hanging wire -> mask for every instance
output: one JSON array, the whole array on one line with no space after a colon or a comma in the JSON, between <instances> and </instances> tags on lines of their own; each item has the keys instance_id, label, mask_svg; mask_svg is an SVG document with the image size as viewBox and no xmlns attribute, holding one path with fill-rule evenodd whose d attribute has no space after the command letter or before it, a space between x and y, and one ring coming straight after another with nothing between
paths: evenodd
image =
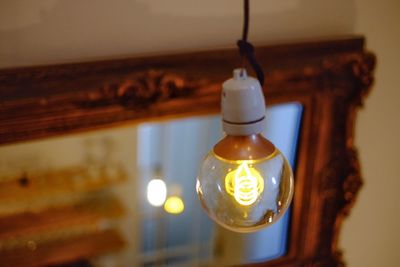
<instances>
[{"instance_id":1,"label":"hanging wire","mask_svg":"<svg viewBox=\"0 0 400 267\"><path fill-rule=\"evenodd\" d=\"M249 0L244 0L244 15L243 26L242 39L243 41L247 41L248 36L249 20Z\"/></svg>"},{"instance_id":2,"label":"hanging wire","mask_svg":"<svg viewBox=\"0 0 400 267\"><path fill-rule=\"evenodd\" d=\"M237 41L237 45L239 49L239 52L241 56L241 63L242 69L244 66L244 62L246 58L247 60L255 72L260 83L263 87L264 81L264 75L263 71L261 67L257 61L254 54L254 47L251 43L247 41L248 39L249 23L249 19L250 5L249 0L244 0L244 15L243 26L242 39Z\"/></svg>"}]
</instances>

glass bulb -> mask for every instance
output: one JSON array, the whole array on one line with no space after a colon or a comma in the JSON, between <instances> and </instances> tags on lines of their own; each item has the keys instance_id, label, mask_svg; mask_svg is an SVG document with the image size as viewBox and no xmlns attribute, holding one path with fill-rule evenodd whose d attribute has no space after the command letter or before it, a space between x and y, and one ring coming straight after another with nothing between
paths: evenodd
<instances>
[{"instance_id":1,"label":"glass bulb","mask_svg":"<svg viewBox=\"0 0 400 267\"><path fill-rule=\"evenodd\" d=\"M211 218L224 227L233 231L245 233L258 230L272 224L282 216L289 206L293 195L293 176L291 168L283 154L271 143L260 135L250 136L228 136L217 144L212 151L208 153L201 166L196 186L197 192L203 207Z\"/></svg>"}]
</instances>

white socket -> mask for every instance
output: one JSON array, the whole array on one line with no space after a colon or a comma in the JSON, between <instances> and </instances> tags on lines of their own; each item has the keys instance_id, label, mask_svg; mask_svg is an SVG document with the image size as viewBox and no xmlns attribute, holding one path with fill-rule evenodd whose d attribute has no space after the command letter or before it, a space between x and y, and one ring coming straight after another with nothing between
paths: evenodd
<instances>
[{"instance_id":1,"label":"white socket","mask_svg":"<svg viewBox=\"0 0 400 267\"><path fill-rule=\"evenodd\" d=\"M265 101L261 86L258 80L252 77L248 77L245 69L235 69L232 78L224 82L222 91L221 104L223 123L223 128L227 135L247 135L256 134L262 132L265 126Z\"/></svg>"}]
</instances>

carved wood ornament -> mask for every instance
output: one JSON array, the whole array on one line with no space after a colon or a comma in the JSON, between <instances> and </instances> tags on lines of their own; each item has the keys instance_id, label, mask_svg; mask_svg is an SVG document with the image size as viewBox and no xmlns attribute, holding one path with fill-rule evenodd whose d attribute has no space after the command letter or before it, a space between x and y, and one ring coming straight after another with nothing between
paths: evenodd
<instances>
[{"instance_id":1,"label":"carved wood ornament","mask_svg":"<svg viewBox=\"0 0 400 267\"><path fill-rule=\"evenodd\" d=\"M325 41L258 47L255 52L259 61L264 68L266 80L264 91L268 105L290 102L299 102L304 106L295 175L295 192L292 211L288 252L284 257L264 263L253 264L250 266L344 266L344 261L337 245L342 220L349 213L362 183L358 156L353 142L356 113L370 89L373 79L372 73L375 63L375 56L364 49L364 39L359 36ZM221 83L231 76L231 70L240 63L235 49L223 50L164 56L147 57L97 62L0 70L0 144L4 144L127 124L147 120L155 120L201 114L215 113L219 111Z\"/></svg>"}]
</instances>

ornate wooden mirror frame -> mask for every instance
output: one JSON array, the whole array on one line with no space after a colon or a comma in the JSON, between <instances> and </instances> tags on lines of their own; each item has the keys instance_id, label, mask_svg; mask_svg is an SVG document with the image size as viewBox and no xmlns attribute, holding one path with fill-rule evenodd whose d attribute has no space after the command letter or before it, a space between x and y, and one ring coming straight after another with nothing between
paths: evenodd
<instances>
[{"instance_id":1,"label":"ornate wooden mirror frame","mask_svg":"<svg viewBox=\"0 0 400 267\"><path fill-rule=\"evenodd\" d=\"M375 59L374 55L365 51L363 37L352 37L325 41L258 47L256 53L261 65L265 67L266 77L265 95L268 105L293 101L301 103L304 107L302 121L295 179L295 191L290 230L288 253L283 257L266 263L252 264L256 266L344 266L337 244L341 223L351 208L362 183L357 153L353 143L353 133L357 110L370 89ZM231 75L231 71L238 61L237 51L233 49L164 56L158 56L97 62L0 70L0 144L4 144L127 124L141 121L213 113L219 110L221 82Z\"/></svg>"}]
</instances>

